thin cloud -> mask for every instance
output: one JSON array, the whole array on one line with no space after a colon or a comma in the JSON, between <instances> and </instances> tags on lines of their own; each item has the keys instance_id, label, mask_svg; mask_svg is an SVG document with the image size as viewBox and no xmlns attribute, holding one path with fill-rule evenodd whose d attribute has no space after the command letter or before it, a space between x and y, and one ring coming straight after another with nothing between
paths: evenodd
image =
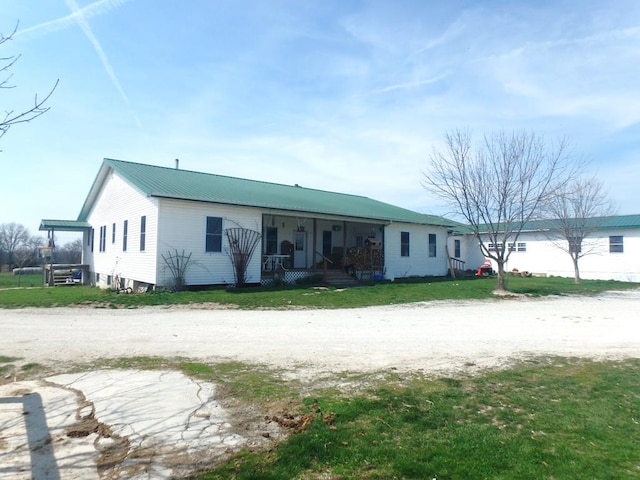
<instances>
[{"instance_id":1,"label":"thin cloud","mask_svg":"<svg viewBox=\"0 0 640 480\"><path fill-rule=\"evenodd\" d=\"M375 90L371 93L377 94L381 94L399 90L411 89L418 88L422 86L432 84L437 82L447 77L449 73L445 73L428 79L420 80L416 80L402 83L391 85Z\"/></svg>"}]
</instances>

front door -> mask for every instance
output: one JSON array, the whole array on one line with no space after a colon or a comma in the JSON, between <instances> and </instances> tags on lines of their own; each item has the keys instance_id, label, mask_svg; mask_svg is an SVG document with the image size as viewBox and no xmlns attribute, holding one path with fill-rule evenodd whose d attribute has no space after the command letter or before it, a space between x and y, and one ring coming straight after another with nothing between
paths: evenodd
<instances>
[{"instance_id":1,"label":"front door","mask_svg":"<svg viewBox=\"0 0 640 480\"><path fill-rule=\"evenodd\" d=\"M294 268L307 268L306 259L306 232L295 231L294 234Z\"/></svg>"},{"instance_id":2,"label":"front door","mask_svg":"<svg viewBox=\"0 0 640 480\"><path fill-rule=\"evenodd\" d=\"M325 257L329 257L332 253L332 231L323 231L322 248L322 253Z\"/></svg>"}]
</instances>

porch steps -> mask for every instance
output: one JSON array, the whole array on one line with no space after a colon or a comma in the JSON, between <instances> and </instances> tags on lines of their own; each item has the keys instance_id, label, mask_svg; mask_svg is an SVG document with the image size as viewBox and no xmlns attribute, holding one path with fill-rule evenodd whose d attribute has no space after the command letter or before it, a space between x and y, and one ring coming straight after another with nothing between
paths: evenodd
<instances>
[{"instance_id":1,"label":"porch steps","mask_svg":"<svg viewBox=\"0 0 640 480\"><path fill-rule=\"evenodd\" d=\"M362 285L360 281L345 272L341 269L328 269L326 272L326 283L333 286L340 288L353 287Z\"/></svg>"}]
</instances>

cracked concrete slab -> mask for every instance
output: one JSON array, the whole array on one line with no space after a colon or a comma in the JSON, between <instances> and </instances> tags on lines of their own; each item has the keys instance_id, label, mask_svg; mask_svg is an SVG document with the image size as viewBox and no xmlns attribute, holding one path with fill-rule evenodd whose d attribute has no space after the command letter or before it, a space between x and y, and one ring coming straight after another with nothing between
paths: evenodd
<instances>
[{"instance_id":1,"label":"cracked concrete slab","mask_svg":"<svg viewBox=\"0 0 640 480\"><path fill-rule=\"evenodd\" d=\"M67 431L77 423L76 417L77 405L75 392L49 385L40 381L24 381L0 386L0 477L4 480L22 480L39 479L54 480L77 478L89 480L98 479L93 441L98 436L94 433L84 438L68 436Z\"/></svg>"},{"instance_id":2,"label":"cracked concrete slab","mask_svg":"<svg viewBox=\"0 0 640 480\"><path fill-rule=\"evenodd\" d=\"M151 479L178 478L191 472L199 465L205 466L246 444L247 438L234 431L229 412L216 401L214 384L199 382L172 371L100 370L86 373L58 375L41 381L17 382L0 387L0 478L9 480L38 479Z\"/></svg>"}]
</instances>

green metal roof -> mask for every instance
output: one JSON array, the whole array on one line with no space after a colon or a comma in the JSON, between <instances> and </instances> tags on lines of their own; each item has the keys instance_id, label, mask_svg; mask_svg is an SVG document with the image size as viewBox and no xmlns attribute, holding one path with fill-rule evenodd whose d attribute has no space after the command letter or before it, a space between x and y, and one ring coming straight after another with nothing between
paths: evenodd
<instances>
[{"instance_id":1,"label":"green metal roof","mask_svg":"<svg viewBox=\"0 0 640 480\"><path fill-rule=\"evenodd\" d=\"M76 231L74 232L85 230L91 228L88 222L75 220L66 220L46 219L42 219L39 229L41 231L51 230L52 229L58 231Z\"/></svg>"},{"instance_id":2,"label":"green metal roof","mask_svg":"<svg viewBox=\"0 0 640 480\"><path fill-rule=\"evenodd\" d=\"M595 217L588 219L587 228L594 228L595 230L618 229L640 228L640 215L619 215L617 216ZM546 231L559 228L559 224L557 219L544 219L540 220L535 220L527 222L523 225L522 232ZM489 230L487 225L480 225L479 231L483 233Z\"/></svg>"},{"instance_id":3,"label":"green metal roof","mask_svg":"<svg viewBox=\"0 0 640 480\"><path fill-rule=\"evenodd\" d=\"M616 216L602 217L601 228L640 228L640 215L620 215Z\"/></svg>"},{"instance_id":4,"label":"green metal roof","mask_svg":"<svg viewBox=\"0 0 640 480\"><path fill-rule=\"evenodd\" d=\"M147 196L271 209L312 214L324 214L384 221L391 221L448 226L456 223L439 216L426 215L362 196L353 195L238 178L179 169L156 166L111 159L104 159L103 164L78 218L80 220L86 219L93 201L109 169L115 172Z\"/></svg>"}]
</instances>

